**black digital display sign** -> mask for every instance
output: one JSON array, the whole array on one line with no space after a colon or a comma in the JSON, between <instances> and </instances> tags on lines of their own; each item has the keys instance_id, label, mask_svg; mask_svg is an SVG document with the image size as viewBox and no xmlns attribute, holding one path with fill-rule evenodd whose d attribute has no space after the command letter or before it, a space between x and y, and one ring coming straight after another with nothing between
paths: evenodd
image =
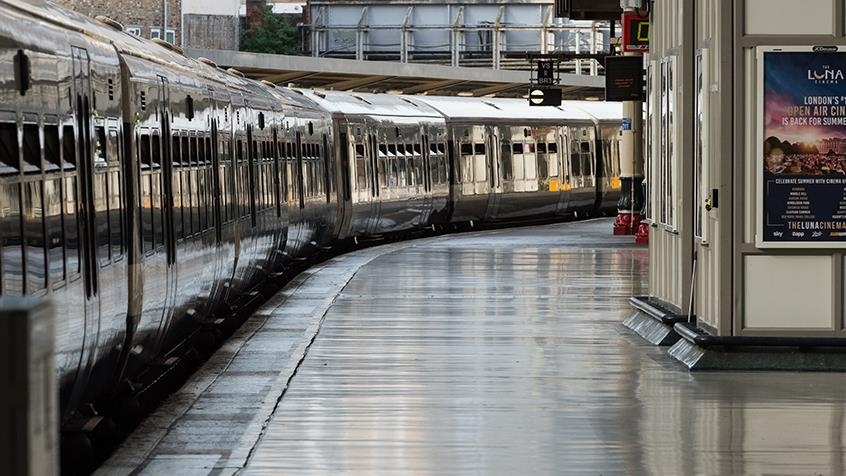
<instances>
[{"instance_id":1,"label":"black digital display sign","mask_svg":"<svg viewBox=\"0 0 846 476\"><path fill-rule=\"evenodd\" d=\"M636 13L632 12L627 12L622 17L623 30L622 47L624 52L649 52L650 23L648 17L642 17Z\"/></svg>"},{"instance_id":2,"label":"black digital display sign","mask_svg":"<svg viewBox=\"0 0 846 476\"><path fill-rule=\"evenodd\" d=\"M645 100L643 56L610 56L605 58L605 77L606 101L641 101Z\"/></svg>"}]
</instances>

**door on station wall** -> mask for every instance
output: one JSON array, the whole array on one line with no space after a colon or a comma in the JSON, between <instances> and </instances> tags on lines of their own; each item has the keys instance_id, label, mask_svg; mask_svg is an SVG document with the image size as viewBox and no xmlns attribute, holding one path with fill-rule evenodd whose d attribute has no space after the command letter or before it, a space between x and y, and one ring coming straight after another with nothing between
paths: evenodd
<instances>
[{"instance_id":1,"label":"door on station wall","mask_svg":"<svg viewBox=\"0 0 846 476\"><path fill-rule=\"evenodd\" d=\"M699 49L695 57L694 72L694 168L693 199L690 204L694 228L693 299L694 305L692 311L698 322L711 330L718 330L720 325L718 318L719 314L718 262L717 242L712 239L712 215L719 204L717 194L712 186L712 167L710 139L710 74L708 49ZM729 333L725 328L720 334Z\"/></svg>"}]
</instances>

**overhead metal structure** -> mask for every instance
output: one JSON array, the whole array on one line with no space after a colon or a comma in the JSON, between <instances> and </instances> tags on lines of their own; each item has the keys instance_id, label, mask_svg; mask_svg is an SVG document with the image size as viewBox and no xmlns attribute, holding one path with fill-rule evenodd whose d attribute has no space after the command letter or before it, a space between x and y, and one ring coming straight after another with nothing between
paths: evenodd
<instances>
[{"instance_id":1,"label":"overhead metal structure","mask_svg":"<svg viewBox=\"0 0 846 476\"><path fill-rule=\"evenodd\" d=\"M211 50L187 48L184 53L189 56L209 58L223 68L236 68L250 78L296 87L351 91L388 92L411 94L514 97L524 97L528 94L530 74L526 71L494 70L483 68L456 67L437 65L375 61L360 61L330 58L262 54L224 50ZM579 99L602 98L605 77L562 73L560 86L566 99Z\"/></svg>"}]
</instances>

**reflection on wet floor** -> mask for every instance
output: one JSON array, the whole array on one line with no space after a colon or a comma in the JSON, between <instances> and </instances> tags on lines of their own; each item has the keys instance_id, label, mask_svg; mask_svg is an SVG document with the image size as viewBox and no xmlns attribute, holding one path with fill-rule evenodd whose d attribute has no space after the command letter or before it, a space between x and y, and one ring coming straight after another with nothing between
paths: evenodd
<instances>
[{"instance_id":1,"label":"reflection on wet floor","mask_svg":"<svg viewBox=\"0 0 846 476\"><path fill-rule=\"evenodd\" d=\"M455 236L382 256L360 270L331 307L319 333L249 461L246 472L438 474L843 474L845 374L799 373L688 373L659 350L643 344L619 324L629 315L628 297L646 292L647 250L629 245L631 239L610 237L610 221L598 221Z\"/></svg>"},{"instance_id":2,"label":"reflection on wet floor","mask_svg":"<svg viewBox=\"0 0 846 476\"><path fill-rule=\"evenodd\" d=\"M593 221L448 236L369 249L339 257L306 272L271 300L175 395L101 469L99 474L227 474L245 467L246 474L606 474L844 474L844 412L846 373L713 372L691 373L623 328L621 322L631 314L627 298L646 293L647 251L627 237L611 237L611 220Z\"/></svg>"}]
</instances>

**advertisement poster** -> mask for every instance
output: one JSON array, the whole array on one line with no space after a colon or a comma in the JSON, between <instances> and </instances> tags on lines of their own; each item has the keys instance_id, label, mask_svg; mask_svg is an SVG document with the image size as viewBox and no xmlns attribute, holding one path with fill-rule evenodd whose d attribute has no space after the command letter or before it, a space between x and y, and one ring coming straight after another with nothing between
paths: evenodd
<instances>
[{"instance_id":1,"label":"advertisement poster","mask_svg":"<svg viewBox=\"0 0 846 476\"><path fill-rule=\"evenodd\" d=\"M846 52L838 51L836 47L818 47L801 51L762 51L759 73L763 78L761 103L763 115L759 162L759 222L757 242L759 247L837 247L846 245L846 76Z\"/></svg>"}]
</instances>

